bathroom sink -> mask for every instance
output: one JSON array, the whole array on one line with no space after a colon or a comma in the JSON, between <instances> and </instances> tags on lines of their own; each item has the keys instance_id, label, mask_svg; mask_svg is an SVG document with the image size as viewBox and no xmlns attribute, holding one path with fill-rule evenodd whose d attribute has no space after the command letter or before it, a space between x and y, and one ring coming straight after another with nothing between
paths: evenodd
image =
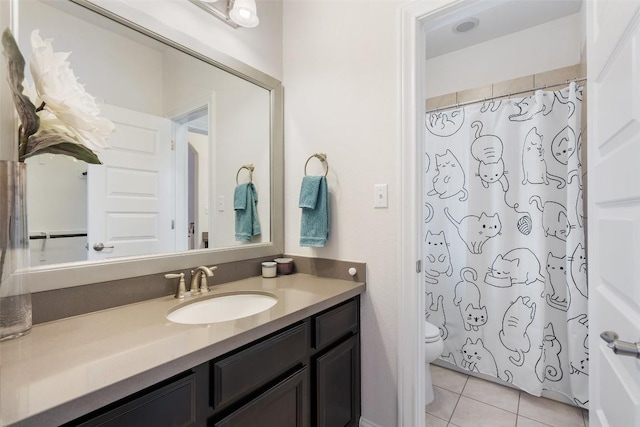
<instances>
[{"instance_id":1,"label":"bathroom sink","mask_svg":"<svg viewBox=\"0 0 640 427\"><path fill-rule=\"evenodd\" d=\"M205 324L228 321L246 317L262 312L272 307L277 302L277 298L268 294L256 293L242 293L208 297L184 304L169 312L166 317L172 322L184 324Z\"/></svg>"}]
</instances>

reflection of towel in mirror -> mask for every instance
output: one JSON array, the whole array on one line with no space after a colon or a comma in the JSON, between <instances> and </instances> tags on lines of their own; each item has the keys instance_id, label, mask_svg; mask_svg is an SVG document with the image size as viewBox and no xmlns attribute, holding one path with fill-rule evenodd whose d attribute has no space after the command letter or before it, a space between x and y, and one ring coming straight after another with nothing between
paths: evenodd
<instances>
[{"instance_id":1,"label":"reflection of towel in mirror","mask_svg":"<svg viewBox=\"0 0 640 427\"><path fill-rule=\"evenodd\" d=\"M251 241L252 237L261 233L256 204L258 200L255 188L252 183L244 183L236 186L234 193L235 227L235 239L238 241Z\"/></svg>"},{"instance_id":2,"label":"reflection of towel in mirror","mask_svg":"<svg viewBox=\"0 0 640 427\"><path fill-rule=\"evenodd\" d=\"M301 246L315 247L325 247L329 234L329 206L327 182L325 176L305 176L302 181L299 203L299 207L302 208L300 243Z\"/></svg>"}]
</instances>

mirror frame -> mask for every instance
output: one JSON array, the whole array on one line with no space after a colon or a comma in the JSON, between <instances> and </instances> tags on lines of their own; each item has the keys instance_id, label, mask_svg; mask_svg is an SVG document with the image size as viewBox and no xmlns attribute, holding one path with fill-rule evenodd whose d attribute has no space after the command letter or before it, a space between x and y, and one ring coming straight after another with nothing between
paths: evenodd
<instances>
[{"instance_id":1,"label":"mirror frame","mask_svg":"<svg viewBox=\"0 0 640 427\"><path fill-rule=\"evenodd\" d=\"M249 259L282 255L284 246L284 146L283 123L283 88L280 81L182 32L159 21L155 18L120 1L106 0L67 0L73 3L86 8L230 73L270 91L271 128L270 133L270 187L271 205L270 214L271 242L254 243L223 248L201 249L180 252L95 261L86 261L30 268L24 275L31 292L38 292L166 272L191 268L201 265L211 265ZM19 0L11 0L8 13L1 9L0 24L5 24L16 34L18 24ZM8 88L0 88L0 97L7 99ZM12 107L13 123L17 123L17 114Z\"/></svg>"}]
</instances>

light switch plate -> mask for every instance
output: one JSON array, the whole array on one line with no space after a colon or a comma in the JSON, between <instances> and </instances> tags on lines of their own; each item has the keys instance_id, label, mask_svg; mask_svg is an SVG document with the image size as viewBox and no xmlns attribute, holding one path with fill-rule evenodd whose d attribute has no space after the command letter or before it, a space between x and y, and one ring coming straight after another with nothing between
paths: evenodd
<instances>
[{"instance_id":1,"label":"light switch plate","mask_svg":"<svg viewBox=\"0 0 640 427\"><path fill-rule=\"evenodd\" d=\"M388 184L375 184L374 187L374 208L388 208Z\"/></svg>"}]
</instances>

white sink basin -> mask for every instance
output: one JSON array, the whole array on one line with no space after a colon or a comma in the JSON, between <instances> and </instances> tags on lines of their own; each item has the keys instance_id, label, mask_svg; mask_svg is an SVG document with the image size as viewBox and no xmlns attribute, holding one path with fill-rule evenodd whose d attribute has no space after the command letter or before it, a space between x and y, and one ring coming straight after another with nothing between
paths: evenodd
<instances>
[{"instance_id":1,"label":"white sink basin","mask_svg":"<svg viewBox=\"0 0 640 427\"><path fill-rule=\"evenodd\" d=\"M250 316L264 311L276 304L278 298L266 294L250 293L216 296L188 303L172 311L167 314L167 319L175 323L188 324L207 324L232 320Z\"/></svg>"}]
</instances>

